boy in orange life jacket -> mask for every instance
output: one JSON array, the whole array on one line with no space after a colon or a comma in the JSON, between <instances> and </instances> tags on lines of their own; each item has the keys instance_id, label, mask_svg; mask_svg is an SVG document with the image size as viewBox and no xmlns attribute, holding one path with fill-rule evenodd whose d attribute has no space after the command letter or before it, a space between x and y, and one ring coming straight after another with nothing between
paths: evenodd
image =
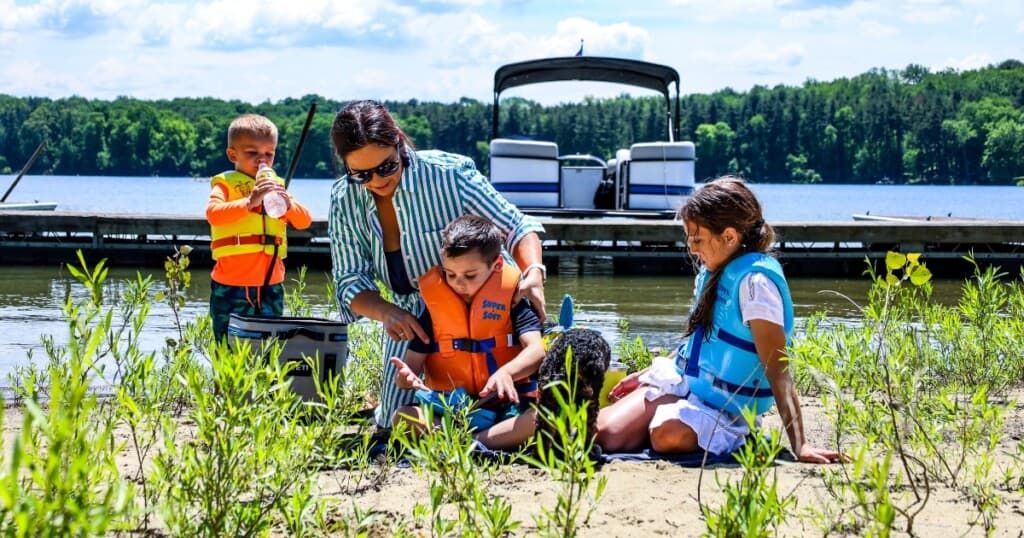
<instances>
[{"instance_id":1,"label":"boy in orange life jacket","mask_svg":"<svg viewBox=\"0 0 1024 538\"><path fill-rule=\"evenodd\" d=\"M228 130L226 155L235 166L235 170L218 174L211 179L212 188L205 213L211 226L211 250L215 263L211 276L210 310L215 338L218 342L226 337L230 313L279 317L283 312L284 259L287 254L286 228L289 224L297 229L306 229L312 221L309 212L288 193L281 177L265 178L258 182L254 179L261 164L273 165L278 135L276 126L266 117L247 113L232 121ZM278 219L265 215L262 207L264 196L277 192L285 201L288 211Z\"/></svg>"},{"instance_id":2,"label":"boy in orange life jacket","mask_svg":"<svg viewBox=\"0 0 1024 538\"><path fill-rule=\"evenodd\" d=\"M441 265L433 268L418 279L419 287L426 307L418 322L430 339L412 338L405 362L395 357L390 359L398 370L395 381L399 388L427 391L448 391L463 388L479 407L494 414L493 425L480 426L473 436L490 449L515 449L535 434L536 412L531 405L536 397L536 383L529 378L537 372L544 355L539 318L525 299L513 305L512 300L520 278L520 271L514 263L506 263L501 254L502 232L488 219L474 215L464 215L451 222L442 233ZM417 430L425 430L426 412L418 406L404 406L395 411L393 422L404 421Z\"/></svg>"}]
</instances>

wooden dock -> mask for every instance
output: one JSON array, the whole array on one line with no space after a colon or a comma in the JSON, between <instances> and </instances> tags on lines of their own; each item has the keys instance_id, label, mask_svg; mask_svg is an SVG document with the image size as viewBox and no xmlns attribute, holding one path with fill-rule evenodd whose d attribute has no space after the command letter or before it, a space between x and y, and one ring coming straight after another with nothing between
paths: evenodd
<instances>
[{"instance_id":1,"label":"wooden dock","mask_svg":"<svg viewBox=\"0 0 1024 538\"><path fill-rule=\"evenodd\" d=\"M887 251L920 252L933 272L957 277L971 272L971 266L960 258L972 252L981 264L996 264L1015 274L1024 263L1024 221L853 221L771 222L778 236L777 248L788 274L809 276L860 275L865 268L864 259L881 260ZM4 211L0 213L0 264L46 265L72 261L79 248L91 259L107 258L113 267L160 267L176 245L191 245L193 267L209 267L209 225L202 216L73 212ZM559 259L581 261L594 258L607 262L616 273L642 274L692 272L692 265L684 244L681 223L676 221L620 218L541 218L547 232L542 236L547 264L557 268ZM331 264L325 219L315 219L309 230L289 231L289 258L293 267L303 263L311 268L328 268Z\"/></svg>"}]
</instances>

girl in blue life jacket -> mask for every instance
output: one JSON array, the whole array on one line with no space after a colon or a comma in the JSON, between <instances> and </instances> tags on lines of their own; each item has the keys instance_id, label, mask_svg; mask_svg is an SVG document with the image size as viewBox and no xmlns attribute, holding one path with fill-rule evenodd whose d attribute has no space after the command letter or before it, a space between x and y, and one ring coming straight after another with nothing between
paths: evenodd
<instances>
[{"instance_id":1,"label":"girl in blue life jacket","mask_svg":"<svg viewBox=\"0 0 1024 538\"><path fill-rule=\"evenodd\" d=\"M802 461L824 463L840 460L840 453L815 447L806 442L799 401L784 352L793 329L793 305L780 264L767 253L774 240L774 231L763 219L760 203L742 180L725 176L707 184L692 195L678 212L685 225L690 253L701 262L696 281L695 304L691 307L685 338L672 357L656 357L649 368L626 377L613 388L609 396L615 403L601 410L597 422L597 441L605 452L637 450L647 444L660 453L681 453L705 450L721 455L739 449L750 430L741 413L747 407L759 415L777 405L794 454Z\"/></svg>"}]
</instances>

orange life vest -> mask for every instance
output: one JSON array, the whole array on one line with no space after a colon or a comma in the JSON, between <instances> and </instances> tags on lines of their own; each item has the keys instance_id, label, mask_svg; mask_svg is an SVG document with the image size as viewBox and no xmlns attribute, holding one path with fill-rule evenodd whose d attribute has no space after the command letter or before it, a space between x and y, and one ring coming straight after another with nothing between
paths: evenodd
<instances>
[{"instance_id":1,"label":"orange life vest","mask_svg":"<svg viewBox=\"0 0 1024 538\"><path fill-rule=\"evenodd\" d=\"M278 245L277 255L281 260L287 256L287 242L286 235L287 225L284 220L267 217L259 213L250 211L244 218L227 225L211 226L211 253L213 260L225 256L263 251L268 255L273 255L275 244ZM211 178L211 186L224 185L228 192L227 201L234 201L248 196L255 184L255 180L246 174L236 171L229 171ZM285 184L282 178L274 176L279 183Z\"/></svg>"},{"instance_id":2,"label":"orange life vest","mask_svg":"<svg viewBox=\"0 0 1024 538\"><path fill-rule=\"evenodd\" d=\"M449 391L461 386L474 397L478 396L493 372L516 357L523 348L514 333L511 302L519 282L520 272L517 267L499 260L500 270L493 272L469 305L446 283L440 267L434 267L419 278L419 289L431 316L433 327L433 351L427 355L424 367L426 385L437 391ZM535 390L536 383L528 383L519 388L526 395Z\"/></svg>"}]
</instances>

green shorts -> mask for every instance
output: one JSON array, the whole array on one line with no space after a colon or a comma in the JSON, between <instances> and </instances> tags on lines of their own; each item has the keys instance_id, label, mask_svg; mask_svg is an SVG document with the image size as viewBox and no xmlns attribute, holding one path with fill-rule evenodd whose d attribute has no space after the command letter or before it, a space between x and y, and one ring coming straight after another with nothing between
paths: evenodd
<instances>
[{"instance_id":1,"label":"green shorts","mask_svg":"<svg viewBox=\"0 0 1024 538\"><path fill-rule=\"evenodd\" d=\"M211 281L210 309L215 339L219 342L226 337L231 313L251 316L278 317L283 316L284 292L283 283L266 286L230 286Z\"/></svg>"}]
</instances>

